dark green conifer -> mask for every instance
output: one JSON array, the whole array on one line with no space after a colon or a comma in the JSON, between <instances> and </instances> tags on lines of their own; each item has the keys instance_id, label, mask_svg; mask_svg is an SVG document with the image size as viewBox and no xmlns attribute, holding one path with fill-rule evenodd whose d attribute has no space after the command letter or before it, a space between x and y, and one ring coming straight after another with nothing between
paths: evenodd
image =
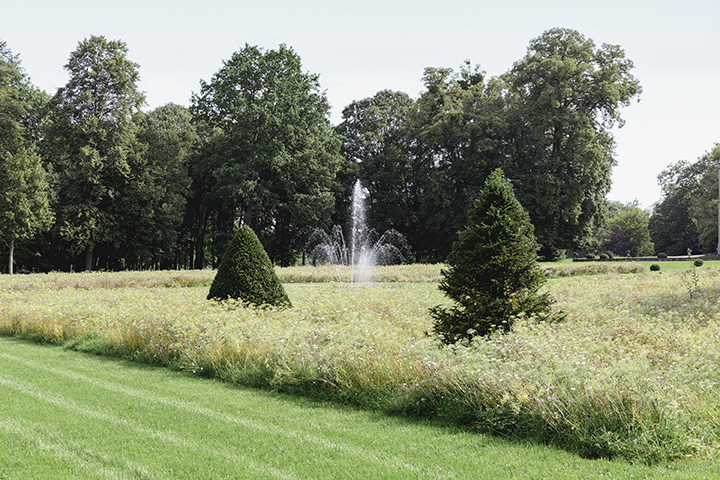
<instances>
[{"instance_id":1,"label":"dark green conifer","mask_svg":"<svg viewBox=\"0 0 720 480\"><path fill-rule=\"evenodd\" d=\"M487 179L483 189L469 212L467 228L460 233L447 260L448 267L442 270L440 289L456 304L449 307L433 307L431 312L435 320L435 331L443 336L445 342L452 343L478 335L487 335L495 331L509 331L516 319L523 316L550 318L552 301L547 293L540 293L539 289L544 282L544 276L537 261L538 246L528 214L516 199L510 182L504 178L502 170L497 168Z\"/></svg>"},{"instance_id":2,"label":"dark green conifer","mask_svg":"<svg viewBox=\"0 0 720 480\"><path fill-rule=\"evenodd\" d=\"M238 299L257 306L268 305L284 307L290 307L291 303L275 271L267 253L256 235L249 226L243 225L238 230L229 244L224 254L209 292L208 299L224 300L230 298Z\"/></svg>"}]
</instances>

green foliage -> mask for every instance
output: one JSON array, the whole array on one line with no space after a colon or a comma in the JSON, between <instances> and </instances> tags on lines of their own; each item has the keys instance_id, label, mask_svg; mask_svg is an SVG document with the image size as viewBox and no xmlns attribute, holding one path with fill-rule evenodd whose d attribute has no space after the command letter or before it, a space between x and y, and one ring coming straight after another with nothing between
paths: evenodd
<instances>
[{"instance_id":1,"label":"green foliage","mask_svg":"<svg viewBox=\"0 0 720 480\"><path fill-rule=\"evenodd\" d=\"M141 112L134 117L137 128L132 150L128 156L129 173L124 179L121 191L113 204L118 222L113 257L123 259L129 267L145 268L159 264L167 268L173 266L177 256L180 231L185 214L191 179L188 170L189 160L198 137L188 108L173 104L166 104L147 113Z\"/></svg>"},{"instance_id":2,"label":"green foliage","mask_svg":"<svg viewBox=\"0 0 720 480\"><path fill-rule=\"evenodd\" d=\"M46 172L37 151L36 139L33 133L37 126L35 118L38 107L34 102L38 97L34 88L21 68L19 60L7 48L5 42L0 42L0 237L9 247L8 272L14 274L14 252L16 240L29 238L37 233L48 229L52 223L53 215L49 205L49 187Z\"/></svg>"},{"instance_id":3,"label":"green foliage","mask_svg":"<svg viewBox=\"0 0 720 480\"><path fill-rule=\"evenodd\" d=\"M413 189L414 179L413 158L410 151L411 137L408 125L409 115L414 103L406 93L383 90L372 97L353 102L343 110L343 122L335 129L344 139L341 151L348 160L358 166L358 176L369 193L368 203L369 217L373 219L373 227L380 233L393 228L408 235L416 229L414 204L416 199Z\"/></svg>"},{"instance_id":4,"label":"green foliage","mask_svg":"<svg viewBox=\"0 0 720 480\"><path fill-rule=\"evenodd\" d=\"M619 202L612 202L608 217L608 222L604 240L601 247L610 250L618 255L624 255L628 253L634 257L652 255L654 247L648 226L650 215L640 208L636 201L628 204L623 204Z\"/></svg>"},{"instance_id":5,"label":"green foliage","mask_svg":"<svg viewBox=\"0 0 720 480\"><path fill-rule=\"evenodd\" d=\"M619 46L607 45L597 48L593 41L573 30L553 28L531 42L526 55L504 76L489 79L481 69L467 61L458 71L448 68L427 68L422 78L426 89L411 106L400 94L384 91L349 106L340 131L346 136L345 149L350 157L359 161L361 175L377 204L369 207L379 215L378 222L398 228L407 236L419 258L429 261L444 261L454 238L446 233L462 229L470 205L481 189L485 178L496 168L502 168L515 185L518 199L529 213L545 260L556 259L558 250L591 247L593 232L603 220L605 199L610 187L614 145L611 127L623 124L618 111L640 93L640 85L631 73L633 66Z\"/></svg>"},{"instance_id":6,"label":"green foliage","mask_svg":"<svg viewBox=\"0 0 720 480\"><path fill-rule=\"evenodd\" d=\"M661 269L660 265L658 264L651 264L650 267L650 271L660 271Z\"/></svg>"},{"instance_id":7,"label":"green foliage","mask_svg":"<svg viewBox=\"0 0 720 480\"><path fill-rule=\"evenodd\" d=\"M663 192L663 199L655 206L650 223L650 230L658 248L666 251L671 255L684 255L688 248L705 253L715 252L718 242L718 170L717 166L720 161L720 144L716 144L713 149L702 156L695 162L680 161L672 165L658 175L658 180Z\"/></svg>"},{"instance_id":8,"label":"green foliage","mask_svg":"<svg viewBox=\"0 0 720 480\"><path fill-rule=\"evenodd\" d=\"M665 259L669 256L664 252L658 252L657 254L657 258L660 259Z\"/></svg>"},{"instance_id":9,"label":"green foliage","mask_svg":"<svg viewBox=\"0 0 720 480\"><path fill-rule=\"evenodd\" d=\"M688 192L666 192L661 200L655 204L648 224L648 228L653 242L657 248L674 256L685 254L688 248L699 249L699 238L696 225L693 221L689 211L691 200L687 193Z\"/></svg>"},{"instance_id":10,"label":"green foliage","mask_svg":"<svg viewBox=\"0 0 720 480\"><path fill-rule=\"evenodd\" d=\"M416 224L406 233L419 258L434 262L445 260L455 238L447 233L460 231L464 226L469 208L480 191L486 178L495 168L503 167L507 157L504 147L507 143L508 121L505 114L507 106L502 94L503 90L497 79L486 80L484 71L467 61L457 72L449 68L426 68L422 77L426 90L415 103L407 123L411 136L405 143L412 146L412 176L405 191L412 198L412 211Z\"/></svg>"},{"instance_id":11,"label":"green foliage","mask_svg":"<svg viewBox=\"0 0 720 480\"><path fill-rule=\"evenodd\" d=\"M300 234L310 227L327 227L334 209L335 195L335 176L341 164L340 139L332 130L329 119L330 106L320 87L317 75L303 72L300 56L284 44L277 50L267 50L247 45L225 62L209 83L201 82L201 92L193 97L191 109L203 141L198 159L197 171L201 176L196 194L202 201L203 228L211 226L215 235L215 251L222 246L232 231L234 219L239 218L255 230L273 259L284 265L290 265L295 251L299 251L307 239Z\"/></svg>"},{"instance_id":12,"label":"green foliage","mask_svg":"<svg viewBox=\"0 0 720 480\"><path fill-rule=\"evenodd\" d=\"M512 116L508 156L513 162L504 168L515 183L518 198L527 209L533 221L538 242L542 245L541 255L549 258L552 248L582 246L591 241L593 230L602 220L605 198L610 188L614 145L611 127L616 124L622 126L619 107L628 105L641 91L639 83L632 74L633 62L626 58L622 47L606 44L598 49L592 41L573 29L552 28L531 42L526 55L504 77L508 87L508 101Z\"/></svg>"},{"instance_id":13,"label":"green foliage","mask_svg":"<svg viewBox=\"0 0 720 480\"><path fill-rule=\"evenodd\" d=\"M39 156L22 150L14 154L0 154L0 238L8 243L10 248L9 273L13 273L13 253L15 240L28 238L38 232L47 230L53 222L53 215L49 205L49 185Z\"/></svg>"},{"instance_id":14,"label":"green foliage","mask_svg":"<svg viewBox=\"0 0 720 480\"><path fill-rule=\"evenodd\" d=\"M454 245L448 260L448 268L443 270L440 288L456 305L449 307L435 306L431 311L435 320L434 329L447 342L452 343L478 335L487 335L495 331L508 332L517 318L526 316L547 319L551 316L551 300L548 293L538 292L544 281L543 274L537 262L537 244L533 235L533 227L526 212L515 198L511 184L503 178L501 169L497 169L487 179L483 189L468 215L468 225Z\"/></svg>"},{"instance_id":15,"label":"green foliage","mask_svg":"<svg viewBox=\"0 0 720 480\"><path fill-rule=\"evenodd\" d=\"M704 263L704 261L700 259L695 259L693 263L695 267L701 267Z\"/></svg>"},{"instance_id":16,"label":"green foliage","mask_svg":"<svg viewBox=\"0 0 720 480\"><path fill-rule=\"evenodd\" d=\"M238 299L244 302L258 306L267 305L286 307L290 308L291 304L268 256L258 238L249 226L243 225L239 229L227 247L208 295L208 299Z\"/></svg>"},{"instance_id":17,"label":"green foliage","mask_svg":"<svg viewBox=\"0 0 720 480\"><path fill-rule=\"evenodd\" d=\"M93 36L79 43L65 67L71 77L66 85L58 90L51 102L49 126L44 144L46 155L57 174L57 196L55 201L59 235L74 253L86 252L86 271L92 268L92 253L95 246L101 243L121 243L123 238L118 237L118 221L115 200L124 193L125 181L132 172L129 158L135 130L133 118L144 102L144 97L137 87L139 66L126 58L127 46L121 41L109 41L101 36Z\"/></svg>"}]
</instances>

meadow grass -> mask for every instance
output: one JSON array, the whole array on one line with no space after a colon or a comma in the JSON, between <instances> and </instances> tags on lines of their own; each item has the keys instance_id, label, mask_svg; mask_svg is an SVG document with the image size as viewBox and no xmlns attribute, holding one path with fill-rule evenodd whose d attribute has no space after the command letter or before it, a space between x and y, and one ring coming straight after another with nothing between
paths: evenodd
<instances>
[{"instance_id":1,"label":"meadow grass","mask_svg":"<svg viewBox=\"0 0 720 480\"><path fill-rule=\"evenodd\" d=\"M234 302L218 303L205 301L206 287L170 288L148 284L140 286L103 286L59 289L46 285L19 289L13 280L0 279L0 332L173 367L243 385L255 386L362 406L393 414L430 418L483 432L555 445L589 458L618 457L652 463L678 459L715 457L720 445L720 400L716 375L720 362L720 270L703 266L693 270L625 275L617 273L556 278L547 286L568 318L562 323L542 324L520 319L510 334L445 348L433 334L428 307L445 302L435 283L389 283L363 287L336 284L286 284L294 309L248 309ZM59 285L75 282L55 273Z\"/></svg>"},{"instance_id":2,"label":"meadow grass","mask_svg":"<svg viewBox=\"0 0 720 480\"><path fill-rule=\"evenodd\" d=\"M415 421L284 395L243 388L234 388L222 382L193 378L176 372L36 345L14 339L0 338L0 391L5 392L0 417L0 478L44 479L91 478L145 479L166 478L301 479L306 478L341 479L584 478L661 478L685 479L718 477L720 468L710 461L653 466L605 461L589 461L556 449L470 433L465 430L427 421Z\"/></svg>"},{"instance_id":3,"label":"meadow grass","mask_svg":"<svg viewBox=\"0 0 720 480\"><path fill-rule=\"evenodd\" d=\"M66 289L129 288L210 286L215 275L216 270L200 270L125 271L117 272L80 272L76 274L53 272L44 274L14 275L3 276L0 282L0 288L9 290ZM618 273L639 273L649 271L650 262L544 262L540 265L550 277L558 277ZM410 264L406 265L380 266L373 268L373 281L377 283L434 282L440 281L443 264ZM351 267L347 266L308 266L278 267L274 269L283 283L325 283L330 282L345 283L351 276ZM663 270L686 269L692 267L692 262L662 262ZM715 262L706 262L702 268L710 268L720 266L720 261Z\"/></svg>"}]
</instances>

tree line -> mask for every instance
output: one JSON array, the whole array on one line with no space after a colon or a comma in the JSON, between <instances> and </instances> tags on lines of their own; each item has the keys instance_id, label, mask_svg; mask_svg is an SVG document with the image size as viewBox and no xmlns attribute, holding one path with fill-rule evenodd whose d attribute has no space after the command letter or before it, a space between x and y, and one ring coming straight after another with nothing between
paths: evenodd
<instances>
[{"instance_id":1,"label":"tree line","mask_svg":"<svg viewBox=\"0 0 720 480\"><path fill-rule=\"evenodd\" d=\"M96 35L80 42L65 66L70 80L52 96L34 87L16 56L0 41L0 237L11 261L24 271L145 268L199 268L215 266L238 225L248 224L258 235L273 262L288 265L301 261L311 230L347 224L351 186L358 177L368 190L368 216L375 230L394 229L405 234L419 261L444 261L464 224L469 208L491 171L502 168L532 221L542 257L554 260L569 250L602 248L612 237L608 216L619 211L606 201L615 160L612 127L623 123L619 112L642 92L631 62L618 45L600 45L575 30L555 28L530 41L526 55L500 76L490 77L470 61L456 69L429 67L423 74L424 91L416 98L388 89L345 106L339 126L330 124L330 106L316 74L304 71L298 54L285 44L272 51L248 45L236 51L208 81L201 81L187 108L172 103L144 112L145 100L137 85L140 67L127 57L127 45ZM671 187L686 178L683 163L664 176L666 197L657 207L657 215L681 215L670 206L674 201L700 215L700 205L690 206L688 189ZM648 232L671 223L646 221Z\"/></svg>"}]
</instances>

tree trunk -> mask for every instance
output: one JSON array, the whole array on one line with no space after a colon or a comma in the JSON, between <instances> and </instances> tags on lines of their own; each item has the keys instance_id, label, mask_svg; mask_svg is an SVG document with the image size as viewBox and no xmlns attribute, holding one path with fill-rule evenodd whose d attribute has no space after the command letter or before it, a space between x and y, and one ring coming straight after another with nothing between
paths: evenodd
<instances>
[{"instance_id":1,"label":"tree trunk","mask_svg":"<svg viewBox=\"0 0 720 480\"><path fill-rule=\"evenodd\" d=\"M14 238L10 238L9 251L9 268L8 272L12 275L14 272Z\"/></svg>"},{"instance_id":2,"label":"tree trunk","mask_svg":"<svg viewBox=\"0 0 720 480\"><path fill-rule=\"evenodd\" d=\"M193 268L198 269L204 269L204 244L206 231L208 220L208 214L206 211L203 215L201 224L199 230L195 239L195 255Z\"/></svg>"},{"instance_id":3,"label":"tree trunk","mask_svg":"<svg viewBox=\"0 0 720 480\"><path fill-rule=\"evenodd\" d=\"M93 250L91 246L86 249L85 256L85 271L88 272L92 271L93 254Z\"/></svg>"}]
</instances>

